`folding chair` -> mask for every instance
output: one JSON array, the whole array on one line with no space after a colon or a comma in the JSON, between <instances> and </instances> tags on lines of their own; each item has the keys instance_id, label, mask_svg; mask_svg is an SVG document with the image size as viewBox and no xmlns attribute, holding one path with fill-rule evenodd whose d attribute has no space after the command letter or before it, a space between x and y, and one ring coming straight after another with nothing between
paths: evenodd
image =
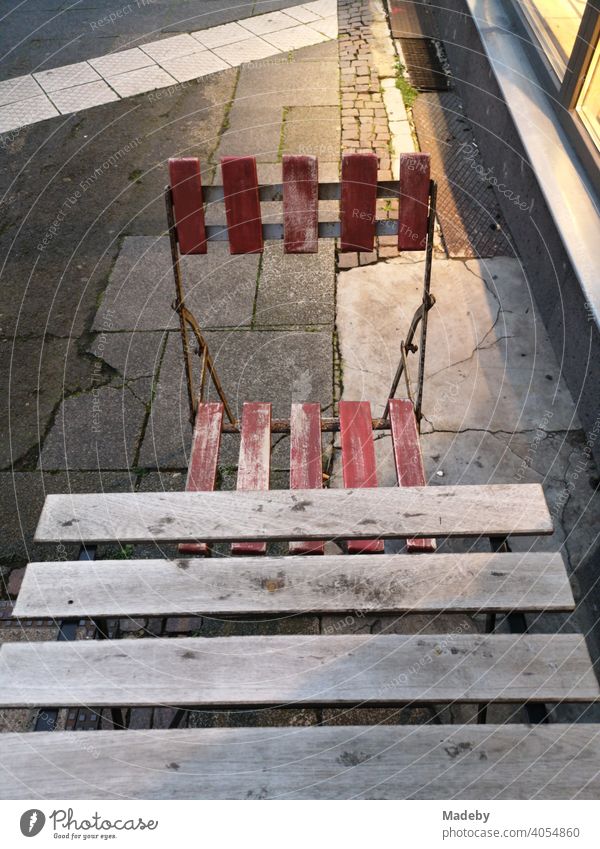
<instances>
[{"instance_id":1,"label":"folding chair","mask_svg":"<svg viewBox=\"0 0 600 849\"><path fill-rule=\"evenodd\" d=\"M346 153L342 158L341 183L319 183L316 157L287 155L282 158L282 184L259 185L255 157L224 157L221 161L223 186L202 186L200 160L193 157L169 160L170 183L165 194L176 296L173 305L179 316L193 441L186 490L211 490L215 487L221 433L241 433L237 489L269 489L271 433L290 433L290 487L300 489L322 487L321 433L340 432L344 487L377 487L373 431L391 430L399 486L423 485L425 481L417 430L421 419L428 313L436 301L430 291L437 184L430 177L430 156L421 152L400 155L400 181L377 181L377 158L375 154ZM289 418L272 420L270 403L245 403L241 420L237 421L227 399L199 322L186 306L180 255L207 253L211 242L228 241L231 254L262 253L265 240L283 240L285 253L308 254L318 252L319 238L339 239L340 251L373 251L375 236L396 236L399 251L425 251L425 263L422 300L400 345L400 358L382 418L372 418L369 402L340 401L338 417L322 417L318 403L293 404ZM283 223L262 223L261 202L283 201ZM318 200L340 200L340 216L338 221L319 221ZM377 199L399 201L398 219L377 219ZM383 552L383 540L349 541L349 553ZM207 224L205 206L225 201L226 224ZM296 553L323 553L323 542L291 542L290 549ZM233 554L260 554L266 551L265 543L234 543ZM412 388L408 372L407 355L419 352L416 393ZM408 551L431 551L436 547L433 539L415 539L407 542ZM200 364L199 382L195 380L190 335L195 338ZM204 543L184 543L181 551L197 554L209 553ZM208 380L212 381L220 402L205 403ZM401 377L405 378L408 400L395 399ZM420 327L419 346L414 340Z\"/></svg>"}]
</instances>

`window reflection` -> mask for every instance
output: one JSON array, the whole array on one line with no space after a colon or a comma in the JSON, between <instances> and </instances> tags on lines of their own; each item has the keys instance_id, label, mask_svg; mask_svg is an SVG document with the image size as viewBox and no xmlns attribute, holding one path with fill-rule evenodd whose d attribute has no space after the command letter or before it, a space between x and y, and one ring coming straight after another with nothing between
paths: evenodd
<instances>
[{"instance_id":1,"label":"window reflection","mask_svg":"<svg viewBox=\"0 0 600 849\"><path fill-rule=\"evenodd\" d=\"M597 44L593 58L586 76L576 109L599 150L600 148L600 44Z\"/></svg>"},{"instance_id":2,"label":"window reflection","mask_svg":"<svg viewBox=\"0 0 600 849\"><path fill-rule=\"evenodd\" d=\"M543 50L560 80L563 79L569 58L573 48L586 4L586 0L521 0L520 4L536 34Z\"/></svg>"}]
</instances>

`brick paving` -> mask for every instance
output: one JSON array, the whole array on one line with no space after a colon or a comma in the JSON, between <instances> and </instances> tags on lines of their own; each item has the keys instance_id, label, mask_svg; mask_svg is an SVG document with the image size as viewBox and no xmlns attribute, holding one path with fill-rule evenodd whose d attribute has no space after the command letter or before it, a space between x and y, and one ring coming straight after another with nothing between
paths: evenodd
<instances>
[{"instance_id":1,"label":"brick paving","mask_svg":"<svg viewBox=\"0 0 600 849\"><path fill-rule=\"evenodd\" d=\"M376 153L379 165L378 180L393 180L392 158L394 154L387 110L382 89L382 79L393 80L394 66L390 61L388 21L381 9L373 3L360 0L338 0L338 48L340 68L341 124L342 150L348 151ZM338 254L338 266L340 270L373 263L379 260L398 256L395 237L378 237L374 252ZM394 205L378 200L377 213L379 218L385 219L394 212ZM381 62L382 54L388 61Z\"/></svg>"}]
</instances>

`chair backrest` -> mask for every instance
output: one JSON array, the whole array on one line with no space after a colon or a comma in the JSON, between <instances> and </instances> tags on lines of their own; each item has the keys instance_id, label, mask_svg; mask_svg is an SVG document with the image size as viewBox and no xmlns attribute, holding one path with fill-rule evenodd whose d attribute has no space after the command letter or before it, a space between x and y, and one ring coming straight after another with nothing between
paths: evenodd
<instances>
[{"instance_id":1,"label":"chair backrest","mask_svg":"<svg viewBox=\"0 0 600 849\"><path fill-rule=\"evenodd\" d=\"M318 251L318 238L340 238L340 251L373 251L375 236L397 236L398 249L402 251L422 251L427 249L430 218L433 212L429 154L412 152L400 155L399 181L377 181L378 160L374 153L345 153L342 157L341 182L319 184L317 157L286 154L282 159L282 184L262 185L258 183L256 160L254 156L226 157L221 158L222 186L202 186L200 160L194 157L169 159L170 185L167 189L167 202L173 215L176 241L181 254L204 254L211 241L229 241L231 254L261 253L266 240L283 240L285 253L312 253ZM283 223L262 223L261 202L283 201ZM318 200L340 200L340 220L318 222ZM225 201L226 224L206 224L205 205ZM398 218L377 218L377 199L397 200L399 205Z\"/></svg>"}]
</instances>

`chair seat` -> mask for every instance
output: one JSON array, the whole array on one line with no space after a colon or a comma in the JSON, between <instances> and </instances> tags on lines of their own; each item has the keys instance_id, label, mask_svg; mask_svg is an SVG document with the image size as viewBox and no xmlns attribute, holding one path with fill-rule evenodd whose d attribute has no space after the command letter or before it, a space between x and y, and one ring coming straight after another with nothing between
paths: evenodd
<instances>
[{"instance_id":1,"label":"chair seat","mask_svg":"<svg viewBox=\"0 0 600 849\"><path fill-rule=\"evenodd\" d=\"M0 797L4 799L122 799L455 799L597 799L600 795L600 725L591 724L531 726L501 725L360 726L293 728L235 728L141 731L64 732L0 735Z\"/></svg>"}]
</instances>

